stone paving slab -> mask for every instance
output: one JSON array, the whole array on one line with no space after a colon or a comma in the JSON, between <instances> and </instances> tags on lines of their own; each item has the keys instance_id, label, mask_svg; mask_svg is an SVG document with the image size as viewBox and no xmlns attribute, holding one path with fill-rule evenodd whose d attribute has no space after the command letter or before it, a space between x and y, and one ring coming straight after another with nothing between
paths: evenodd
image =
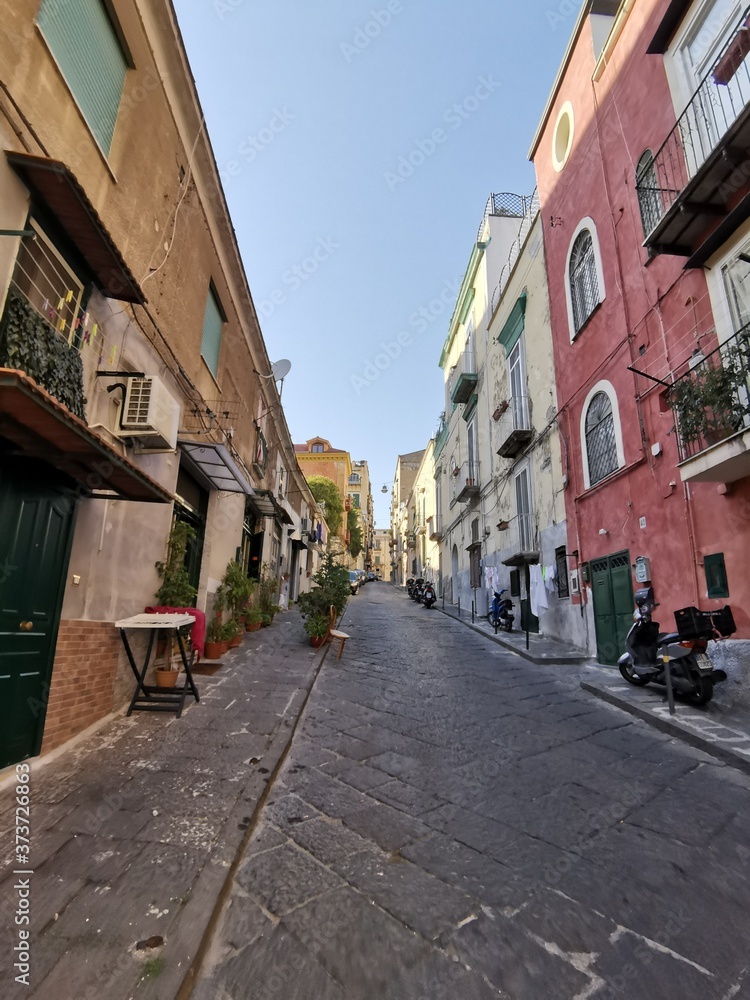
<instances>
[{"instance_id":1,"label":"stone paving slab","mask_svg":"<svg viewBox=\"0 0 750 1000\"><path fill-rule=\"evenodd\" d=\"M603 667L588 667L582 671L581 686L584 690L646 722L662 732L679 739L737 768L750 774L750 715L740 707L721 704L721 686L717 687L714 701L703 707L694 707L676 698L676 714L670 715L666 700L665 688L657 685L640 687L628 684L617 670Z\"/></svg>"},{"instance_id":2,"label":"stone paving slab","mask_svg":"<svg viewBox=\"0 0 750 1000\"><path fill-rule=\"evenodd\" d=\"M30 987L15 983L9 967L13 941L14 879L10 869L15 785L0 788L0 966L3 1000L28 997L38 1000L99 1000L100 996L173 1000L188 973L214 910L251 827L260 801L289 744L298 718L327 649L314 652L307 643L298 613L290 612L268 630L246 636L242 647L225 658L222 670L196 678L202 701L188 706L180 719L165 713L137 713L109 721L91 737L48 762L31 761L32 958ZM164 946L134 954L135 943L154 936L164 938ZM325 887L337 886L341 880L321 866ZM286 837L278 830L272 848L285 850ZM322 975L320 996L329 977Z\"/></svg>"}]
</instances>

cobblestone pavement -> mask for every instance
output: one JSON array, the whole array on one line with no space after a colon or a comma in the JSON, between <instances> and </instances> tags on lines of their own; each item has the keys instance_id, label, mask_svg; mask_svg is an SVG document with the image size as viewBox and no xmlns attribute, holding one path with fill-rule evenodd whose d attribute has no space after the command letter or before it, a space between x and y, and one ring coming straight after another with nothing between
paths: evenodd
<instances>
[{"instance_id":1,"label":"cobblestone pavement","mask_svg":"<svg viewBox=\"0 0 750 1000\"><path fill-rule=\"evenodd\" d=\"M483 1000L494 997L534 1000L733 1000L750 996L750 955L748 948L750 777L651 728L579 689L579 668L534 665L490 643L458 622L415 605L387 584L378 582L350 601L341 627L351 634L341 661L326 658L288 756L269 795L213 937L193 998L199 1000Z\"/></svg>"}]
</instances>

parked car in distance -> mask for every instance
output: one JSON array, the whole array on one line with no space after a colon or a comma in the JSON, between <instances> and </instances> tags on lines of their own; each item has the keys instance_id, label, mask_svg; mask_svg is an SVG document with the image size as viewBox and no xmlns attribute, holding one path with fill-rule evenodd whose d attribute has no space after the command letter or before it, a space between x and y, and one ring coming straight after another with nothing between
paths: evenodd
<instances>
[{"instance_id":1,"label":"parked car in distance","mask_svg":"<svg viewBox=\"0 0 750 1000\"><path fill-rule=\"evenodd\" d=\"M358 575L360 583L360 586L364 586L367 581L367 578L364 570L360 569L355 571Z\"/></svg>"},{"instance_id":2,"label":"parked car in distance","mask_svg":"<svg viewBox=\"0 0 750 1000\"><path fill-rule=\"evenodd\" d=\"M356 595L358 593L360 586L360 582L358 574L354 569L349 571L350 586L350 590L352 595Z\"/></svg>"},{"instance_id":3,"label":"parked car in distance","mask_svg":"<svg viewBox=\"0 0 750 1000\"><path fill-rule=\"evenodd\" d=\"M367 574L367 577L368 581L374 581L376 580L376 576L374 572L370 570Z\"/></svg>"}]
</instances>

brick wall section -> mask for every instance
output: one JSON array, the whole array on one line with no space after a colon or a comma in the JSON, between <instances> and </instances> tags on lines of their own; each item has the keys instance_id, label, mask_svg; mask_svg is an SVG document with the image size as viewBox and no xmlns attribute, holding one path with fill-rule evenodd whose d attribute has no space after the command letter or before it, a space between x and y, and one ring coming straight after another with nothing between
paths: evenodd
<instances>
[{"instance_id":1,"label":"brick wall section","mask_svg":"<svg viewBox=\"0 0 750 1000\"><path fill-rule=\"evenodd\" d=\"M123 651L119 634L110 622L63 620L60 625L51 681L48 707L41 754L51 751L87 728L120 706L115 701L115 691L119 660ZM123 696L119 692L119 704Z\"/></svg>"}]
</instances>

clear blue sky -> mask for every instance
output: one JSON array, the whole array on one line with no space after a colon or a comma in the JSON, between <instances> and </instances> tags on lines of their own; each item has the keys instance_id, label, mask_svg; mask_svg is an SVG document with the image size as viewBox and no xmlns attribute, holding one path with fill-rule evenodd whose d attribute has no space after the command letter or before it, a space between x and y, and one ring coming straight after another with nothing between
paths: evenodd
<instances>
[{"instance_id":1,"label":"clear blue sky","mask_svg":"<svg viewBox=\"0 0 750 1000\"><path fill-rule=\"evenodd\" d=\"M379 490L392 480L397 454L426 447L443 406L443 375L437 364L455 299L490 191L532 193L535 177L526 155L579 10L570 0L463 0L315 0L174 0L271 360L290 358L293 366L282 391L286 417L296 443L319 434L371 466L377 526L386 527L388 499Z\"/></svg>"}]
</instances>

